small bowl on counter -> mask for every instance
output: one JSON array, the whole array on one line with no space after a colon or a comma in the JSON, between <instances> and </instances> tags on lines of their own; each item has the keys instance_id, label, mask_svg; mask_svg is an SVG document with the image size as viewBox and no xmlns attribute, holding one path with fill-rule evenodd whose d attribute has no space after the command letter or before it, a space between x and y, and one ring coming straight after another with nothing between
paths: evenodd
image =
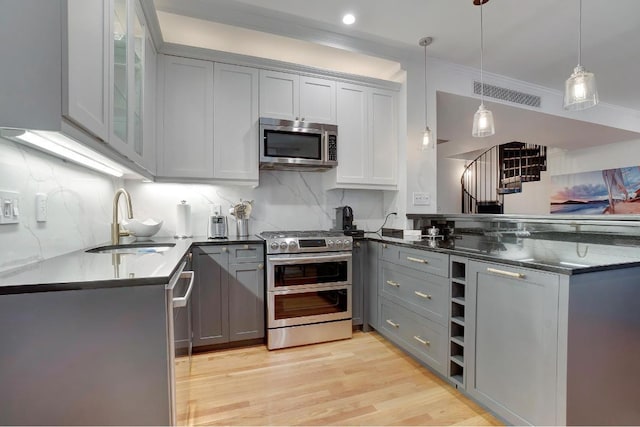
<instances>
[{"instance_id":1,"label":"small bowl on counter","mask_svg":"<svg viewBox=\"0 0 640 427\"><path fill-rule=\"evenodd\" d=\"M160 229L164 221L151 218L141 220L134 218L129 220L123 220L122 223L123 228L128 231L139 240L147 239L155 235Z\"/></svg>"}]
</instances>

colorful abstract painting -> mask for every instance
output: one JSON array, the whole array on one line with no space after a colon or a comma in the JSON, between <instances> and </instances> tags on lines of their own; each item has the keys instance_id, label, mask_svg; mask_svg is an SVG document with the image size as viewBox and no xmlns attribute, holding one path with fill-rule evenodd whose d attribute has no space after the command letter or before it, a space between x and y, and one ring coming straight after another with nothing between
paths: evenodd
<instances>
[{"instance_id":1,"label":"colorful abstract painting","mask_svg":"<svg viewBox=\"0 0 640 427\"><path fill-rule=\"evenodd\" d=\"M573 215L580 214L588 215L611 214L640 214L640 167L635 166L622 168L552 176L551 183L550 214L569 214Z\"/></svg>"}]
</instances>

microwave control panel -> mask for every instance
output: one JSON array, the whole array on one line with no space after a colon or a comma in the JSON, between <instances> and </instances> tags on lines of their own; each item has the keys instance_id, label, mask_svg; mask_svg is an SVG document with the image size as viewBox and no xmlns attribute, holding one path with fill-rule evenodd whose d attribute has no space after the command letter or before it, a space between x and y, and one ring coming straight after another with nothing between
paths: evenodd
<instances>
[{"instance_id":1,"label":"microwave control panel","mask_svg":"<svg viewBox=\"0 0 640 427\"><path fill-rule=\"evenodd\" d=\"M328 135L328 145L327 149L328 155L327 161L337 161L337 136L335 135Z\"/></svg>"}]
</instances>

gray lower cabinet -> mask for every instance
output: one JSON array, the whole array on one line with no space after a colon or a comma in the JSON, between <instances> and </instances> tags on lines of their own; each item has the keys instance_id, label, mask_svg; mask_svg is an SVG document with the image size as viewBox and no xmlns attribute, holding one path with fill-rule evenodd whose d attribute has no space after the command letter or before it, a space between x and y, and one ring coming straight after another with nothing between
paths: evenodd
<instances>
[{"instance_id":1,"label":"gray lower cabinet","mask_svg":"<svg viewBox=\"0 0 640 427\"><path fill-rule=\"evenodd\" d=\"M194 247L193 252L193 269L196 277L191 300L194 341L192 346L199 347L264 337L264 253L263 246L259 244L249 245L219 245Z\"/></svg>"},{"instance_id":2,"label":"gray lower cabinet","mask_svg":"<svg viewBox=\"0 0 640 427\"><path fill-rule=\"evenodd\" d=\"M353 326L359 326L364 324L364 297L365 275L365 269L366 253L367 247L366 242L355 241L353 244L352 253L352 322Z\"/></svg>"},{"instance_id":3,"label":"gray lower cabinet","mask_svg":"<svg viewBox=\"0 0 640 427\"><path fill-rule=\"evenodd\" d=\"M383 243L378 245L377 276L377 308L378 324L376 328L382 335L422 362L443 375L447 375L449 300L449 255Z\"/></svg>"},{"instance_id":4,"label":"gray lower cabinet","mask_svg":"<svg viewBox=\"0 0 640 427\"><path fill-rule=\"evenodd\" d=\"M465 357L472 359L467 364L467 388L468 393L512 424L552 425L563 424L558 417L558 349L559 275L550 273L486 262L468 261L466 312L466 336L476 338L465 340Z\"/></svg>"},{"instance_id":5,"label":"gray lower cabinet","mask_svg":"<svg viewBox=\"0 0 640 427\"><path fill-rule=\"evenodd\" d=\"M381 244L374 241L368 241L366 245L365 262L366 268L364 269L365 275L363 286L364 302L365 308L364 313L365 317L363 325L363 330L368 331L370 326L377 330L379 326L378 305L378 260Z\"/></svg>"}]
</instances>

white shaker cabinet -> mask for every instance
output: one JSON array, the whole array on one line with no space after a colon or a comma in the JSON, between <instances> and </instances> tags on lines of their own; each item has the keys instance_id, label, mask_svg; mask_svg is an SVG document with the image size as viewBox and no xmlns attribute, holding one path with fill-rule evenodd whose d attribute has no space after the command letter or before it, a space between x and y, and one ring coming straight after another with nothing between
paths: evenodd
<instances>
[{"instance_id":1,"label":"white shaker cabinet","mask_svg":"<svg viewBox=\"0 0 640 427\"><path fill-rule=\"evenodd\" d=\"M337 88L338 164L335 173L335 187L344 188L380 189L393 190L397 188L398 122L397 94L393 91L346 83L339 83Z\"/></svg>"},{"instance_id":2,"label":"white shaker cabinet","mask_svg":"<svg viewBox=\"0 0 640 427\"><path fill-rule=\"evenodd\" d=\"M142 163L144 145L143 138L144 93L145 89L145 65L146 25L141 8L137 0L111 0L110 53L111 64L110 83L111 129L108 143L119 152L137 163Z\"/></svg>"},{"instance_id":3,"label":"white shaker cabinet","mask_svg":"<svg viewBox=\"0 0 640 427\"><path fill-rule=\"evenodd\" d=\"M214 63L214 91L213 110L214 126L213 149L213 166L214 178L222 180L230 180L243 181L257 186L259 174L258 153L258 87L259 73L257 69L247 67Z\"/></svg>"},{"instance_id":4,"label":"white shaker cabinet","mask_svg":"<svg viewBox=\"0 0 640 427\"><path fill-rule=\"evenodd\" d=\"M156 144L156 138L157 128L156 124L157 102L157 56L153 42L149 33L147 33L145 48L145 86L143 112L144 110L143 133L142 138L143 144L142 161L141 165L155 176L157 167Z\"/></svg>"},{"instance_id":5,"label":"white shaker cabinet","mask_svg":"<svg viewBox=\"0 0 640 427\"><path fill-rule=\"evenodd\" d=\"M158 137L158 166L157 173L158 177L181 178L213 178L213 62L164 55L160 57L158 79L159 94Z\"/></svg>"},{"instance_id":6,"label":"white shaker cabinet","mask_svg":"<svg viewBox=\"0 0 640 427\"><path fill-rule=\"evenodd\" d=\"M336 124L336 84L332 80L266 70L260 70L260 117L290 120L299 120L316 123Z\"/></svg>"},{"instance_id":7,"label":"white shaker cabinet","mask_svg":"<svg viewBox=\"0 0 640 427\"><path fill-rule=\"evenodd\" d=\"M554 425L563 424L558 407L558 351L559 275L504 265L469 260L467 279L466 312L465 351L465 358L471 359L467 364L467 390L471 395L511 423L519 425Z\"/></svg>"},{"instance_id":8,"label":"white shaker cabinet","mask_svg":"<svg viewBox=\"0 0 640 427\"><path fill-rule=\"evenodd\" d=\"M64 90L69 96L62 96L63 106L63 115L84 128L103 141L107 141L109 129L109 70L110 66L109 55L109 9L110 2L101 0L68 0L66 4L67 34L67 72L68 78L63 80Z\"/></svg>"}]
</instances>

